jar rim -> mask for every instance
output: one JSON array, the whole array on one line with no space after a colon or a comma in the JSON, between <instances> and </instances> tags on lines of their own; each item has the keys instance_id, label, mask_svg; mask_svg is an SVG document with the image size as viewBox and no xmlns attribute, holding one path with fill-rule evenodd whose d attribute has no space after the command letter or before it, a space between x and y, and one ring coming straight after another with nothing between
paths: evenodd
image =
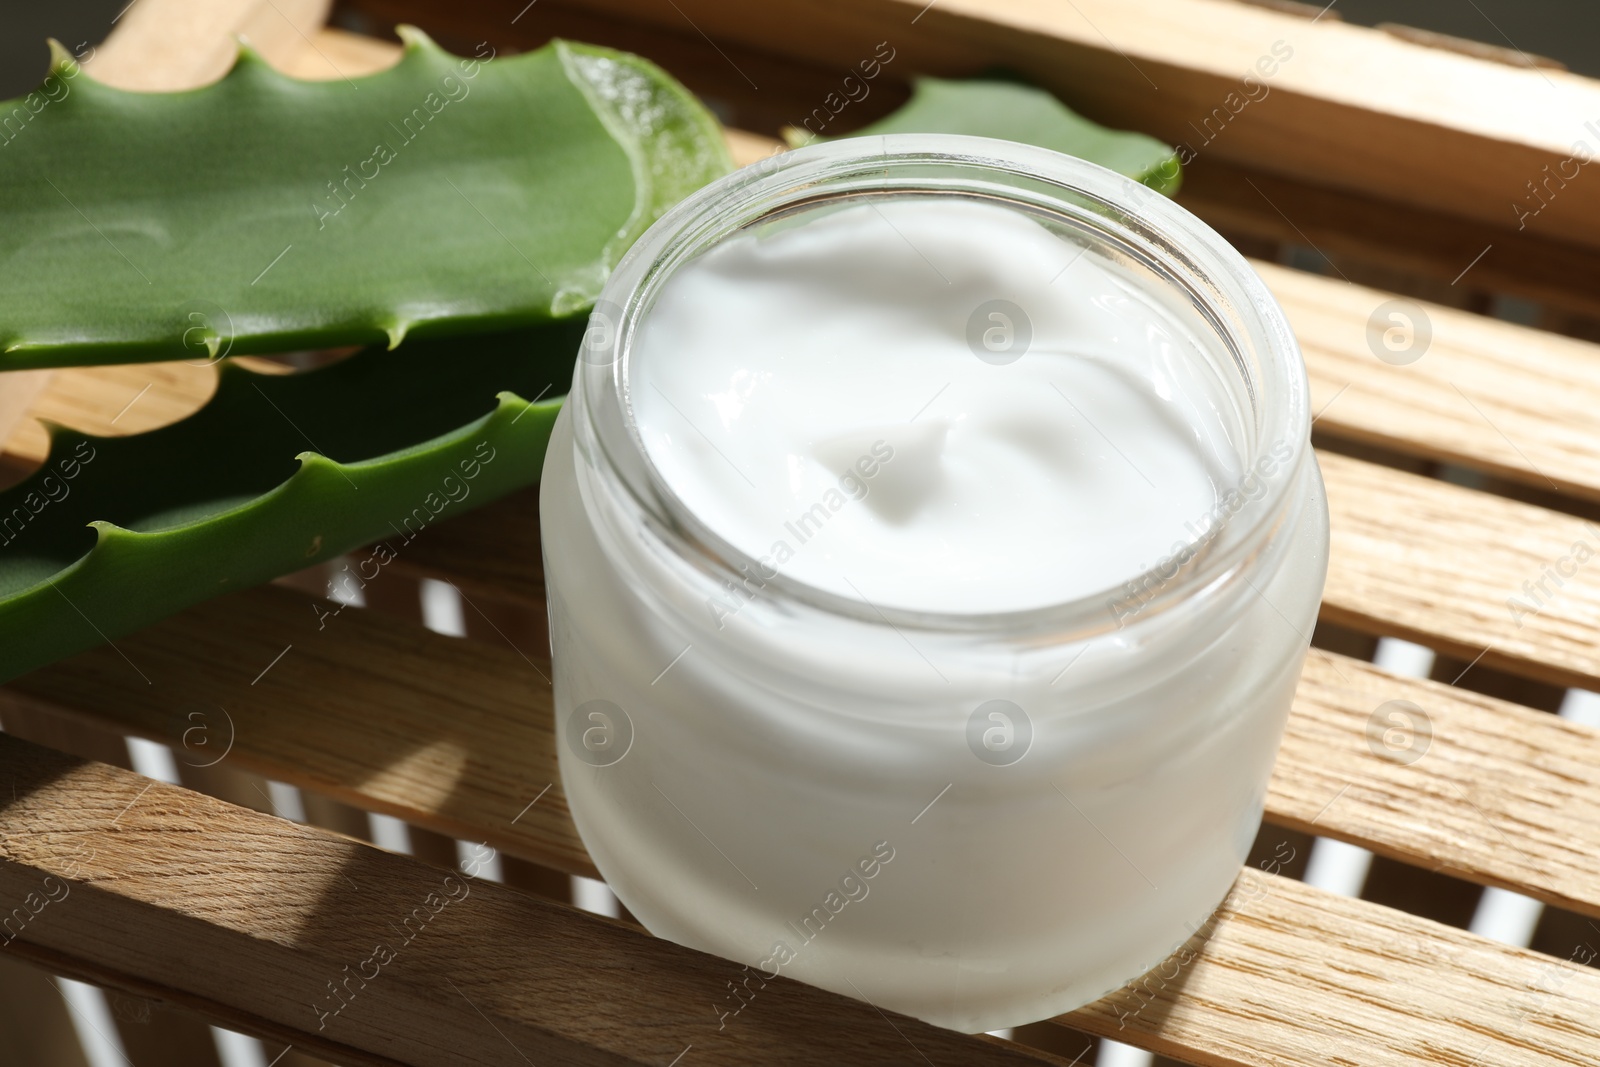
<instances>
[{"instance_id":1,"label":"jar rim","mask_svg":"<svg viewBox=\"0 0 1600 1067\"><path fill-rule=\"evenodd\" d=\"M571 402L581 410L579 445L594 450L617 476L636 518L674 553L718 582L743 580L757 561L713 531L678 497L650 457L634 417L630 384L634 337L656 294L677 269L720 242L777 217L848 197L897 197L946 194L993 198L1018 208L1043 208L1095 229L1094 237L1139 260L1185 296L1235 363L1248 405L1240 472L1246 478L1271 448L1288 445L1282 476L1267 481L1261 495L1237 498L1231 512L1205 531L1193 553L1173 567L1177 552L1140 574L1120 576L1116 585L1069 600L1017 610L977 612L915 610L857 600L789 577L764 578L763 596L789 599L834 614L893 627L1017 636L1068 631L1085 638L1126 625L1115 608L1119 589L1154 589L1138 606L1136 624L1215 585L1260 553L1286 512L1297 469L1310 453L1309 389L1297 342L1281 309L1262 280L1239 253L1204 222L1160 193L1114 171L1051 150L990 138L948 134L893 134L824 142L769 156L700 189L662 215L623 257L600 293L577 365Z\"/></svg>"}]
</instances>

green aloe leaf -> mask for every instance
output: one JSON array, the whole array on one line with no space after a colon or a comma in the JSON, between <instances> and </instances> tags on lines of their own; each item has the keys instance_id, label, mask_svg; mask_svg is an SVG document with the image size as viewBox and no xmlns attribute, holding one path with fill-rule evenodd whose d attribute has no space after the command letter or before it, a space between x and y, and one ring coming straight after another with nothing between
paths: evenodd
<instances>
[{"instance_id":1,"label":"green aloe leaf","mask_svg":"<svg viewBox=\"0 0 1600 1067\"><path fill-rule=\"evenodd\" d=\"M0 496L0 681L141 627L209 597L265 581L376 541L375 556L405 554L407 543L426 527L537 481L560 399L542 399L566 390L584 321L578 320L458 339L411 340L393 352L376 345L324 369L294 375L265 375L224 362L216 393L198 412L165 428L125 437L100 438L53 426L50 454L38 471Z\"/></svg>"},{"instance_id":2,"label":"green aloe leaf","mask_svg":"<svg viewBox=\"0 0 1600 1067\"><path fill-rule=\"evenodd\" d=\"M1174 149L1145 134L1108 129L1082 117L1046 91L1002 75L959 80L919 77L914 80L911 99L894 113L850 136L866 136L899 133L946 133L985 136L1031 144L1085 159L1133 178L1169 196L1177 194L1182 172ZM806 131L790 128L784 133L793 147L813 138Z\"/></svg>"},{"instance_id":3,"label":"green aloe leaf","mask_svg":"<svg viewBox=\"0 0 1600 1067\"><path fill-rule=\"evenodd\" d=\"M93 83L57 45L51 72L39 92L0 105L9 139L0 152L0 262L0 369L182 358L334 346L529 325L588 308L618 257L668 205L731 168L715 119L677 83L642 58L562 41L517 57L449 56L414 28L403 28L406 50L396 68L353 80L306 82L277 73L246 47L221 82L193 91L147 95Z\"/></svg>"}]
</instances>

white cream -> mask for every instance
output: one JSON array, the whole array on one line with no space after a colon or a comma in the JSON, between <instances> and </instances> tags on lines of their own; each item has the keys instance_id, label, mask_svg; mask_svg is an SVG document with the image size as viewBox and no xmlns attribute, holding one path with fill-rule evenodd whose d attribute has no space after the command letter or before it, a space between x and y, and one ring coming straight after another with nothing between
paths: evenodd
<instances>
[{"instance_id":1,"label":"white cream","mask_svg":"<svg viewBox=\"0 0 1600 1067\"><path fill-rule=\"evenodd\" d=\"M640 328L630 374L631 404L649 455L677 496L712 530L763 567L837 594L901 608L943 612L1002 612L1059 603L1117 586L1197 535L1197 521L1239 476L1232 419L1198 342L1165 310L1094 257L1014 209L941 197L855 206L768 233L730 239L675 273ZM993 308L996 298L1022 309Z\"/></svg>"},{"instance_id":2,"label":"white cream","mask_svg":"<svg viewBox=\"0 0 1600 1067\"><path fill-rule=\"evenodd\" d=\"M622 330L593 329L548 450L540 499L563 791L589 855L620 899L653 933L736 961L706 1004L706 1032L748 1024L778 973L970 1032L1020 1024L1070 1011L1151 968L1198 929L1233 883L1251 843L1320 593L1328 540L1325 503L1306 439L1306 384L1287 325L1243 260L1177 206L1117 176L1049 152L981 139L893 137L817 145L706 188L656 224L608 283L602 299L625 310ZM1013 200L1039 192L1079 236L1063 237L1019 209L928 194L933 187ZM1005 325L977 309L1000 299L1025 310L1028 350L1007 363ZM1078 606L1026 616L995 614L1073 601ZM733 222L778 218L720 240ZM862 189L894 191L866 207Z\"/></svg>"}]
</instances>

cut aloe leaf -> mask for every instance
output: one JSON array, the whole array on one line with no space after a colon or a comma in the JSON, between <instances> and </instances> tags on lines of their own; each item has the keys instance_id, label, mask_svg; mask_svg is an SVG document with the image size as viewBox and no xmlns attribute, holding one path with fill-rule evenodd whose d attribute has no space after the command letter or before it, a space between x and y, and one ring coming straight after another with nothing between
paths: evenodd
<instances>
[{"instance_id":1,"label":"cut aloe leaf","mask_svg":"<svg viewBox=\"0 0 1600 1067\"><path fill-rule=\"evenodd\" d=\"M0 681L124 634L209 597L259 583L376 541L398 556L426 527L537 481L555 418L585 323L580 320L466 338L410 341L394 352L375 345L325 369L292 375L262 375L225 362L213 399L187 419L147 433L105 439L54 426L49 457L30 478L0 494Z\"/></svg>"},{"instance_id":2,"label":"cut aloe leaf","mask_svg":"<svg viewBox=\"0 0 1600 1067\"><path fill-rule=\"evenodd\" d=\"M984 136L1031 144L1085 159L1133 178L1169 196L1177 193L1182 171L1174 149L1147 135L1105 128L1075 113L1047 91L1002 75L960 80L921 77L914 79L911 99L894 113L850 136L868 136L895 133L945 133ZM790 128L784 133L792 147L816 139L804 130Z\"/></svg>"},{"instance_id":3,"label":"cut aloe leaf","mask_svg":"<svg viewBox=\"0 0 1600 1067\"><path fill-rule=\"evenodd\" d=\"M221 82L194 91L150 94L123 91L93 82L57 45L50 75L38 93L0 105L0 115L24 116L0 157L0 257L7 267L0 295L0 369L214 356L381 342L393 347L402 337L509 328L576 314L590 305L618 257L667 206L732 167L715 121L682 87L649 62L617 51L559 41L524 56L455 58L407 26L403 59L393 69L352 80L305 82L279 74L246 47Z\"/></svg>"}]
</instances>

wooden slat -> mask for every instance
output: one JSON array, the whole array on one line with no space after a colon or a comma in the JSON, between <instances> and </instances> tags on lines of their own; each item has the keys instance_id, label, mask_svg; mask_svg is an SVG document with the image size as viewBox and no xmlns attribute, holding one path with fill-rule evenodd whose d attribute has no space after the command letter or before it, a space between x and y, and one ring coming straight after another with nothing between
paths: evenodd
<instances>
[{"instance_id":1,"label":"wooden slat","mask_svg":"<svg viewBox=\"0 0 1600 1067\"><path fill-rule=\"evenodd\" d=\"M49 443L41 419L56 422L89 433L106 436L141 432L169 424L194 412L210 398L216 386L216 366L201 362L175 361L149 364L129 364L63 369L46 373L54 376L43 385L26 418L17 421L5 441L4 453L28 464L43 460ZM242 356L236 361L262 373L287 373L288 369L278 362ZM30 372L9 372L3 383L9 386L11 374L26 374Z\"/></svg>"},{"instance_id":2,"label":"wooden slat","mask_svg":"<svg viewBox=\"0 0 1600 1067\"><path fill-rule=\"evenodd\" d=\"M556 769L547 651L444 637L402 620L355 608L327 616L339 605L279 587L265 587L208 602L100 650L36 672L0 690L0 697L31 695L185 749L184 732L198 720L207 730L189 740L209 747L189 750L193 762L203 762L228 749L227 763L456 837L480 840L515 855L574 873L598 877L568 816ZM146 686L128 663L133 662L154 683Z\"/></svg>"},{"instance_id":3,"label":"wooden slat","mask_svg":"<svg viewBox=\"0 0 1600 1067\"><path fill-rule=\"evenodd\" d=\"M905 68L928 73L968 73L1002 63L1065 95L1093 118L1174 141L1203 142L1196 128L1232 94L1252 90L1240 81L1279 40L1294 51L1265 82L1272 91L1230 117L1199 151L1317 184L1337 187L1516 229L1511 203L1542 170L1567 158L1585 123L1600 115L1600 83L1561 72L1520 69L1398 39L1390 34L1328 20L1314 21L1227 0L979 0L801 0L753 5L734 0L692 0L675 8L648 0L589 0L588 5L675 30L688 18L706 35L848 68L887 38L904 57ZM1600 244L1600 185L1570 181L1553 206L1527 222L1530 231L1589 246Z\"/></svg>"},{"instance_id":4,"label":"wooden slat","mask_svg":"<svg viewBox=\"0 0 1600 1067\"><path fill-rule=\"evenodd\" d=\"M1436 682L1398 677L1361 661L1313 654L1306 662L1267 797L1267 818L1284 827L1355 842L1397 859L1482 884L1506 887L1588 916L1600 917L1600 731L1548 714ZM1407 701L1420 710L1421 721L1410 727L1384 709L1391 701Z\"/></svg>"},{"instance_id":5,"label":"wooden slat","mask_svg":"<svg viewBox=\"0 0 1600 1067\"><path fill-rule=\"evenodd\" d=\"M1321 618L1377 634L1403 637L1459 657L1555 684L1600 690L1600 557L1600 527L1574 517L1325 452L1318 454L1328 492L1333 543Z\"/></svg>"},{"instance_id":6,"label":"wooden slat","mask_svg":"<svg viewBox=\"0 0 1600 1067\"><path fill-rule=\"evenodd\" d=\"M94 79L125 89L144 91L170 91L190 88L216 80L230 68L237 53L236 37L244 37L262 55L275 63L301 52L309 36L324 24L333 0L208 0L204 3L190 3L183 0L140 0L123 11L115 32L84 65Z\"/></svg>"},{"instance_id":7,"label":"wooden slat","mask_svg":"<svg viewBox=\"0 0 1600 1067\"><path fill-rule=\"evenodd\" d=\"M1470 1067L1587 1066L1600 1061L1600 973L1583 965L1595 952L1580 949L1576 963L1501 945L1441 924L1246 868L1220 912L1185 950L1138 982L1061 1020L1070 1026L1211 1067L1412 1067L1420 1063Z\"/></svg>"},{"instance_id":8,"label":"wooden slat","mask_svg":"<svg viewBox=\"0 0 1600 1067\"><path fill-rule=\"evenodd\" d=\"M545 594L539 533L538 486L516 492L476 510L470 523L445 522L423 532L392 565L400 572L415 577L445 578L473 603L482 598L520 605L543 616ZM547 656L547 648L540 648L538 654Z\"/></svg>"},{"instance_id":9,"label":"wooden slat","mask_svg":"<svg viewBox=\"0 0 1600 1067\"><path fill-rule=\"evenodd\" d=\"M388 68L398 61L402 51L398 44L330 27L322 27L312 34L299 52L280 61L278 68L295 77L311 80L330 80L346 77L354 78Z\"/></svg>"},{"instance_id":10,"label":"wooden slat","mask_svg":"<svg viewBox=\"0 0 1600 1067\"><path fill-rule=\"evenodd\" d=\"M14 435L22 434L20 440L26 444L30 434L37 433L42 439L43 431L29 416L38 399L50 383L54 371L48 370L10 372L0 385L0 441L11 442ZM13 448L7 447L4 451L13 452ZM40 447L39 457L44 453Z\"/></svg>"},{"instance_id":11,"label":"wooden slat","mask_svg":"<svg viewBox=\"0 0 1600 1067\"><path fill-rule=\"evenodd\" d=\"M691 1050L695 1064L894 1062L1012 1065L1066 1062L986 1037L959 1035L779 977L756 990L753 1010L721 1021L716 1009L741 968L586 913L99 764L82 762L16 739L0 737L0 775L16 792L0 813L0 893L6 901L42 900L8 950L47 967L205 1013L230 1025L289 1042L349 1064L668 1064Z\"/></svg>"},{"instance_id":12,"label":"wooden slat","mask_svg":"<svg viewBox=\"0 0 1600 1067\"><path fill-rule=\"evenodd\" d=\"M1529 484L1593 500L1600 499L1600 346L1423 302L1408 302L1431 323L1431 339L1414 363L1394 366L1376 357L1369 342L1369 325L1377 309L1397 299L1393 294L1348 284L1257 261L1254 265L1285 310L1304 351L1319 431L1378 444L1407 454L1457 462Z\"/></svg>"},{"instance_id":13,"label":"wooden slat","mask_svg":"<svg viewBox=\"0 0 1600 1067\"><path fill-rule=\"evenodd\" d=\"M0 711L57 708L183 747L188 709L202 709L209 758L233 738L227 763L457 836L483 838L510 854L592 878L595 873L569 819L556 765L545 651L442 637L399 620L350 609L318 628L317 612L333 606L282 588L264 588L200 605L117 644L155 684L147 686L114 649L102 648L35 672L0 689ZM1293 828L1313 828L1428 868L1447 867L1465 879L1507 887L1599 918L1600 910L1600 732L1465 691L1399 678L1344 657L1319 652L1309 660L1269 796L1268 816ZM1433 749L1409 766L1385 761L1369 748L1369 721L1388 700L1410 700L1422 707L1434 725ZM257 683L257 672L292 645Z\"/></svg>"},{"instance_id":14,"label":"wooden slat","mask_svg":"<svg viewBox=\"0 0 1600 1067\"><path fill-rule=\"evenodd\" d=\"M1529 231L1509 230L1418 206L1309 183L1204 154L1185 170L1177 201L1233 240L1242 237L1311 248L1329 258L1334 275L1379 267L1461 291L1462 296L1505 293L1592 316L1600 314L1600 291L1586 281L1600 272L1600 250Z\"/></svg>"}]
</instances>

